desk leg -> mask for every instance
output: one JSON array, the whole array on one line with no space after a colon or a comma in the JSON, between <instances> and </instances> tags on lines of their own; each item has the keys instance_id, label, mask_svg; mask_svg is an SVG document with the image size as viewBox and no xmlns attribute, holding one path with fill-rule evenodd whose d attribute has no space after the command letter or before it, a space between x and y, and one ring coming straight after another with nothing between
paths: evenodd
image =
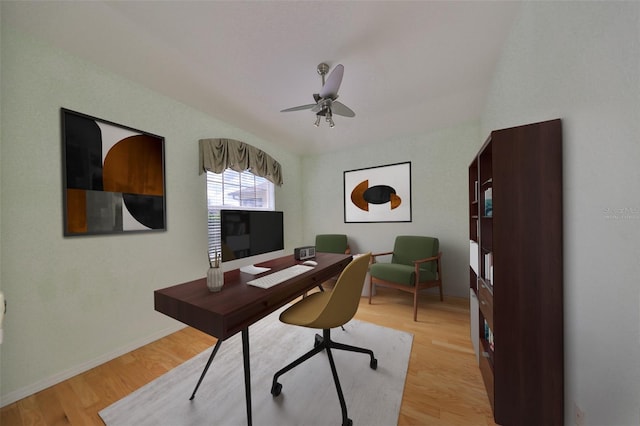
<instances>
[{"instance_id":1,"label":"desk leg","mask_svg":"<svg viewBox=\"0 0 640 426\"><path fill-rule=\"evenodd\" d=\"M195 395L201 383L211 364L213 359L215 356L222 342L222 339L218 339L218 340L208 360L202 373L192 394L190 398L188 399L193 400L195 397Z\"/></svg>"},{"instance_id":2,"label":"desk leg","mask_svg":"<svg viewBox=\"0 0 640 426\"><path fill-rule=\"evenodd\" d=\"M243 354L244 365L245 381L246 411L247 409L247 424L250 426L252 425L251 395L250 365L249 360L249 340L248 327L242 330Z\"/></svg>"}]
</instances>

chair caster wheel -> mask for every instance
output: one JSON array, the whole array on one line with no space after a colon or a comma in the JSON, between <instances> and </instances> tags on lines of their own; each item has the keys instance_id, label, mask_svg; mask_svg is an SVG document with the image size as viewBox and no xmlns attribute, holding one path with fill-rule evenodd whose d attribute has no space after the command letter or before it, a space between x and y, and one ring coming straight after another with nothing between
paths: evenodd
<instances>
[{"instance_id":1,"label":"chair caster wheel","mask_svg":"<svg viewBox=\"0 0 640 426\"><path fill-rule=\"evenodd\" d=\"M314 348L319 346L323 341L323 337L317 334L315 336L314 344Z\"/></svg>"},{"instance_id":2,"label":"chair caster wheel","mask_svg":"<svg viewBox=\"0 0 640 426\"><path fill-rule=\"evenodd\" d=\"M282 386L281 384L276 382L276 383L273 384L271 390L271 394L275 397L281 394Z\"/></svg>"},{"instance_id":3,"label":"chair caster wheel","mask_svg":"<svg viewBox=\"0 0 640 426\"><path fill-rule=\"evenodd\" d=\"M376 360L375 358L370 361L370 368L376 370L377 368L377 363L378 365L377 358Z\"/></svg>"},{"instance_id":4,"label":"chair caster wheel","mask_svg":"<svg viewBox=\"0 0 640 426\"><path fill-rule=\"evenodd\" d=\"M353 421L351 419L347 418L346 421L343 422L343 426L351 426L353 425Z\"/></svg>"}]
</instances>

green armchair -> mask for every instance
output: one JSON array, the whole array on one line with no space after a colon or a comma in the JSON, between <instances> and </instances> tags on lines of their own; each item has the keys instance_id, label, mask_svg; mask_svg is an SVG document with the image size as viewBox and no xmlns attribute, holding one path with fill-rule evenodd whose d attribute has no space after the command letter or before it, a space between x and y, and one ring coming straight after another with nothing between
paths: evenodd
<instances>
[{"instance_id":1,"label":"green armchair","mask_svg":"<svg viewBox=\"0 0 640 426\"><path fill-rule=\"evenodd\" d=\"M341 254L350 254L350 248L349 248L347 235L341 234L316 234L315 246L316 252L340 253Z\"/></svg>"},{"instance_id":2,"label":"green armchair","mask_svg":"<svg viewBox=\"0 0 640 426\"><path fill-rule=\"evenodd\" d=\"M372 262L370 266L369 299L371 305L373 284L410 292L414 294L414 321L417 321L417 306L418 294L421 290L434 287L439 287L441 301L443 300L441 258L441 252L439 252L439 240L433 237L413 236L396 236L393 252L388 252L372 254ZM376 256L392 255L391 262L376 262Z\"/></svg>"}]
</instances>

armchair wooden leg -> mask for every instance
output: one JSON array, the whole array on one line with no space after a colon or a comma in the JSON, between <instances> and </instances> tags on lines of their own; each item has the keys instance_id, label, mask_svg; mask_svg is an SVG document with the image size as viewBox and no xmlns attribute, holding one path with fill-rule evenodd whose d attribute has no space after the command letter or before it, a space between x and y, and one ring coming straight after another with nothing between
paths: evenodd
<instances>
[{"instance_id":1,"label":"armchair wooden leg","mask_svg":"<svg viewBox=\"0 0 640 426\"><path fill-rule=\"evenodd\" d=\"M370 276L369 281L369 290L368 299L368 303L371 304L372 298L372 290L373 286L372 282L372 278Z\"/></svg>"},{"instance_id":2,"label":"armchair wooden leg","mask_svg":"<svg viewBox=\"0 0 640 426\"><path fill-rule=\"evenodd\" d=\"M414 322L417 322L417 309L418 293L418 289L417 286L414 290L414 313L413 318Z\"/></svg>"}]
</instances>

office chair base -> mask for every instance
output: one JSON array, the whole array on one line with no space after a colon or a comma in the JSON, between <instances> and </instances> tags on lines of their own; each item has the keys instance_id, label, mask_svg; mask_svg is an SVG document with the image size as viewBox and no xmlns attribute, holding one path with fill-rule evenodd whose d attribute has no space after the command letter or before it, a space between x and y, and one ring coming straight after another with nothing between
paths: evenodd
<instances>
[{"instance_id":1,"label":"office chair base","mask_svg":"<svg viewBox=\"0 0 640 426\"><path fill-rule=\"evenodd\" d=\"M348 345L330 340L330 347L333 349L338 349L348 351L361 353L365 353L370 355L370 368L376 371L377 367L377 360L374 356L373 352L370 350L349 345ZM317 334L315 336L314 347L323 344L324 337Z\"/></svg>"},{"instance_id":2,"label":"office chair base","mask_svg":"<svg viewBox=\"0 0 640 426\"><path fill-rule=\"evenodd\" d=\"M280 376L322 351L326 350L339 399L341 407L343 420L343 426L350 426L354 423L348 418L346 404L337 373L334 360L330 349L336 349L354 352L363 353L370 355L370 368L377 369L377 360L371 350L344 344L332 341L330 335L330 329L323 329L323 336L315 334L314 347L309 351L277 372L274 376L271 390L271 394L275 397L281 394L282 389L282 385L277 381Z\"/></svg>"}]
</instances>

